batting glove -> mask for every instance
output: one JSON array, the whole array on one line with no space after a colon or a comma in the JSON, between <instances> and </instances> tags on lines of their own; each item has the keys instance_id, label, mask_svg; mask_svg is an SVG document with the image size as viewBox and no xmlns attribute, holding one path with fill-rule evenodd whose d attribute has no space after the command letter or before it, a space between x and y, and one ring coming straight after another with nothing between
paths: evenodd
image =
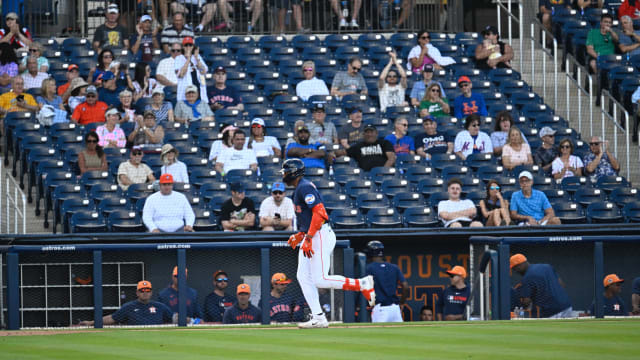
<instances>
[{"instance_id":1,"label":"batting glove","mask_svg":"<svg viewBox=\"0 0 640 360\"><path fill-rule=\"evenodd\" d=\"M313 256L314 252L312 249L312 239L305 234L304 239L304 241L301 247L303 254L305 257L310 258Z\"/></svg>"},{"instance_id":2,"label":"batting glove","mask_svg":"<svg viewBox=\"0 0 640 360\"><path fill-rule=\"evenodd\" d=\"M288 245L289 245L293 248L291 249L296 249L296 248L299 244L301 242L304 240L305 234L304 232L298 232L298 233L291 235L288 240Z\"/></svg>"}]
</instances>

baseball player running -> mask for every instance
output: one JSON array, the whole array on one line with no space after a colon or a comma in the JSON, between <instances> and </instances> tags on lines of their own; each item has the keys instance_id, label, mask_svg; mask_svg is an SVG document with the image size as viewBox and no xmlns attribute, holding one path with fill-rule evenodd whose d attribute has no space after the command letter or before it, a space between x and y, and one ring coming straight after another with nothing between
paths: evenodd
<instances>
[{"instance_id":1,"label":"baseball player running","mask_svg":"<svg viewBox=\"0 0 640 360\"><path fill-rule=\"evenodd\" d=\"M372 322L403 322L402 313L399 304L404 304L409 293L409 285L401 271L397 265L382 261L384 246L380 241L374 240L367 243L366 253L373 261L366 266L366 273L373 276L375 283L376 303L371 313ZM399 299L395 292L400 284L402 288L401 298Z\"/></svg>"},{"instance_id":2,"label":"baseball player running","mask_svg":"<svg viewBox=\"0 0 640 360\"><path fill-rule=\"evenodd\" d=\"M345 278L339 275L328 275L331 255L336 243L336 236L327 222L329 218L320 195L313 183L303 178L305 171L304 163L300 159L294 158L285 161L282 166L283 181L290 186L295 186L293 199L299 232L289 237L288 244L294 249L299 245L297 278L304 296L312 312L312 317L309 321L298 324L299 328L328 328L328 322L319 302L318 288L329 288L356 291L360 291L372 307L375 305L374 279L371 275L360 279Z\"/></svg>"}]
</instances>

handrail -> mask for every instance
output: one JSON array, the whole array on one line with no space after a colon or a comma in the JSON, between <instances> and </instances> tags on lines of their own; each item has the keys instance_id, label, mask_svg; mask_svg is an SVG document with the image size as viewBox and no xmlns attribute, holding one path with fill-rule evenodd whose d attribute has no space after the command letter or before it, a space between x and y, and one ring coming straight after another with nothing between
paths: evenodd
<instances>
[{"instance_id":1,"label":"handrail","mask_svg":"<svg viewBox=\"0 0 640 360\"><path fill-rule=\"evenodd\" d=\"M552 59L553 63L553 107L557 112L558 104L558 43L553 34L546 29L542 25L536 18L531 24L530 34L531 48L531 79L532 83L536 79L535 64L536 59L535 55L536 43L536 27L538 27L542 34L541 43L541 50ZM543 55L542 60L542 93L546 104L547 94L547 57ZM548 49L546 44L547 34L553 42L553 49Z\"/></svg>"},{"instance_id":2,"label":"handrail","mask_svg":"<svg viewBox=\"0 0 640 360\"><path fill-rule=\"evenodd\" d=\"M0 176L3 180L0 180L0 214L2 210L2 204L3 198L6 198L6 215L4 220L0 221L0 233L10 233L11 227L11 211L13 208L13 216L14 234L26 234L26 197L24 193L20 188L13 177L6 174L6 176L2 176L3 170L3 160L0 156ZM3 230L3 223L6 223L6 230ZM4 179L6 179L6 185L2 186ZM23 223L20 230L19 223ZM2 188L4 188L4 194L2 194Z\"/></svg>"},{"instance_id":3,"label":"handrail","mask_svg":"<svg viewBox=\"0 0 640 360\"><path fill-rule=\"evenodd\" d=\"M505 10L508 17L508 37L509 45L512 45L513 41L512 26L512 21L518 22L519 52L519 68L521 72L523 68L523 56L524 52L523 47L523 34L524 30L523 13L523 5L521 2L517 2L519 13L517 17L512 11L512 0L506 0L507 6L506 8L503 3L505 0L496 0L497 22L497 26L499 33L502 33L501 27L502 23L501 15L501 11Z\"/></svg>"}]
</instances>

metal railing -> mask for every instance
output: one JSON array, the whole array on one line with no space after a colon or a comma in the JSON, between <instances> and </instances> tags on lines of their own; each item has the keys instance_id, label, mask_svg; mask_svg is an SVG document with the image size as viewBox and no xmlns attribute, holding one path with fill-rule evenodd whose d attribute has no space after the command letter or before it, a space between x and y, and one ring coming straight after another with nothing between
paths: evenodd
<instances>
[{"instance_id":1,"label":"metal railing","mask_svg":"<svg viewBox=\"0 0 640 360\"><path fill-rule=\"evenodd\" d=\"M524 34L523 11L523 4L520 2L515 2L511 0L496 0L497 22L497 27L500 34L503 34L502 27L502 12L505 11L507 18L507 30L508 42L510 46L513 46L513 27L512 23L516 22L518 26L518 31L519 49L518 53L519 69L523 70L523 40ZM512 7L513 2L517 4L518 14L513 14ZM506 8L503 2L507 3Z\"/></svg>"},{"instance_id":2,"label":"metal railing","mask_svg":"<svg viewBox=\"0 0 640 360\"><path fill-rule=\"evenodd\" d=\"M16 181L7 173L3 170L3 160L0 156L0 176L2 180L0 182L0 233L26 234L26 205L27 201L24 193L20 188ZM3 202L6 202L4 209L2 208ZM4 216L1 215L5 209ZM13 233L11 230L13 226Z\"/></svg>"},{"instance_id":3,"label":"metal railing","mask_svg":"<svg viewBox=\"0 0 640 360\"><path fill-rule=\"evenodd\" d=\"M631 174L631 153L630 149L631 145L629 135L631 131L630 116L627 110L612 96L608 90L602 90L601 95L601 102L602 106L601 111L601 125L602 139L605 140L606 128L605 124L607 120L612 123L613 131L613 151L620 163L625 163L626 178L630 180ZM620 159L617 155L621 153L617 150L619 145L623 147L624 159ZM611 113L606 111L604 104L609 104L612 106ZM620 131L624 137L622 144L620 144L618 132ZM617 116L623 117L623 121L622 125Z\"/></svg>"}]
</instances>

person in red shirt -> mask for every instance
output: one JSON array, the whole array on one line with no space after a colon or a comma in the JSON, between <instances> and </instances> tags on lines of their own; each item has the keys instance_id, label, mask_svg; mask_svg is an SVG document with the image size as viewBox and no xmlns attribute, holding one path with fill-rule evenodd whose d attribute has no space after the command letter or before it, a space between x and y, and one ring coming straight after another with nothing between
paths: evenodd
<instances>
[{"instance_id":1,"label":"person in red shirt","mask_svg":"<svg viewBox=\"0 0 640 360\"><path fill-rule=\"evenodd\" d=\"M106 103L98 100L98 93L95 86L92 85L87 87L86 92L86 100L77 106L72 114L71 121L81 125L84 125L96 122L105 122L105 113L108 107Z\"/></svg>"},{"instance_id":2,"label":"person in red shirt","mask_svg":"<svg viewBox=\"0 0 640 360\"><path fill-rule=\"evenodd\" d=\"M632 19L636 19L640 18L640 0L627 0L622 2L618 9L618 15L619 19L626 15L632 18Z\"/></svg>"}]
</instances>

